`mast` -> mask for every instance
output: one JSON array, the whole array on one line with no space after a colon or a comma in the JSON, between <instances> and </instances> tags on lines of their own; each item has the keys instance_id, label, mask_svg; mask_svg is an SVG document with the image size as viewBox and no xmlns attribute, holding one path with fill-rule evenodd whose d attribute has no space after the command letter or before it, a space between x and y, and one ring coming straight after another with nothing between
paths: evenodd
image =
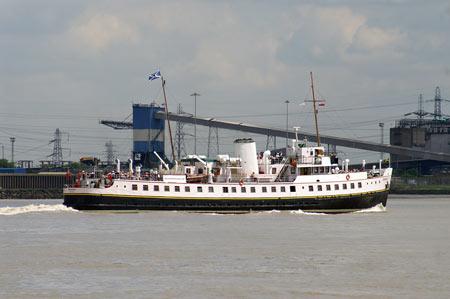
<instances>
[{"instance_id":1,"label":"mast","mask_svg":"<svg viewBox=\"0 0 450 299\"><path fill-rule=\"evenodd\" d=\"M320 140L318 126L317 112L315 96L314 90L313 77L312 72L310 72L311 82L312 93L313 99L314 112L315 120L316 133L317 139L317 145L320 146Z\"/></svg>"},{"instance_id":2,"label":"mast","mask_svg":"<svg viewBox=\"0 0 450 299\"><path fill-rule=\"evenodd\" d=\"M166 113L168 124L170 138L172 153L173 158L173 162L174 164L176 160L175 155L174 146L173 141L171 128L170 121L169 113L168 108L166 94L165 85L165 81L162 75L161 77L162 85L164 97Z\"/></svg>"}]
</instances>

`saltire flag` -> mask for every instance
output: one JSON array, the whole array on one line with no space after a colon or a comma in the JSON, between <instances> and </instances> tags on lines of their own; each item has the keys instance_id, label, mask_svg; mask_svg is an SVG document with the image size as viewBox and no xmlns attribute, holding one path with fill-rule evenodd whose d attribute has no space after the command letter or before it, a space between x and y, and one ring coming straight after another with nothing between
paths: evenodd
<instances>
[{"instance_id":1,"label":"saltire flag","mask_svg":"<svg viewBox=\"0 0 450 299\"><path fill-rule=\"evenodd\" d=\"M161 78L161 73L158 69L158 71L150 75L149 78L150 81L153 80L160 78Z\"/></svg>"}]
</instances>

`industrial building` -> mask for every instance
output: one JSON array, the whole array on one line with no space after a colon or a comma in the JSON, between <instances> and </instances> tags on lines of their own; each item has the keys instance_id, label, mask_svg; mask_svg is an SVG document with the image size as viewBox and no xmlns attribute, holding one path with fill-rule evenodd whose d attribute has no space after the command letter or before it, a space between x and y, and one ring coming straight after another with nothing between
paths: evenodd
<instances>
[{"instance_id":1,"label":"industrial building","mask_svg":"<svg viewBox=\"0 0 450 299\"><path fill-rule=\"evenodd\" d=\"M426 112L423 107L424 101L422 95L419 96L419 107L417 111L412 112L405 114L405 116L416 115L416 119L406 118L396 121L396 126L390 129L390 144L413 149L441 153L450 153L450 116L442 114L441 105L446 99L441 98L439 86L435 88L435 98L427 101L434 101L434 113ZM417 168L419 172L428 174L437 171L445 171L450 170L450 163L417 157L412 156L406 153L404 154L391 154L391 161L400 167L405 168Z\"/></svg>"},{"instance_id":2,"label":"industrial building","mask_svg":"<svg viewBox=\"0 0 450 299\"><path fill-rule=\"evenodd\" d=\"M159 111L164 111L164 108L155 103L149 105L145 104L133 104L133 164L137 165L141 164L144 168L150 168L152 163L156 163L158 160L154 152L158 153L159 157L165 157L164 145L165 133L165 120L155 119L154 114Z\"/></svg>"}]
</instances>

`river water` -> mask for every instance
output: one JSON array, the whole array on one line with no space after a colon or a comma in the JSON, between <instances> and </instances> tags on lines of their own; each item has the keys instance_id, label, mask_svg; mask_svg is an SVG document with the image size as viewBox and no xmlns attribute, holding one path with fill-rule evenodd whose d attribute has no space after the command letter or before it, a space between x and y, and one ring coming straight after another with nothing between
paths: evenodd
<instances>
[{"instance_id":1,"label":"river water","mask_svg":"<svg viewBox=\"0 0 450 299\"><path fill-rule=\"evenodd\" d=\"M180 212L141 212L137 213L79 212L64 207L61 200L0 200L0 298L42 297L47 298L200 298L222 297L232 298L450 298L450 197L438 196L390 196L386 209L379 207L359 213L335 215L305 214L300 211L282 212L275 211L235 215L223 215Z\"/></svg>"}]
</instances>

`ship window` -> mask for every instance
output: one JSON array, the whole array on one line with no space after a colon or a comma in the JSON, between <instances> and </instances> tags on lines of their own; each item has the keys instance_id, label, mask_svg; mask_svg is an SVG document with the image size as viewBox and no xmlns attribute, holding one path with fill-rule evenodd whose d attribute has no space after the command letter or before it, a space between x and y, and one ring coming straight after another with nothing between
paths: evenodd
<instances>
[{"instance_id":1,"label":"ship window","mask_svg":"<svg viewBox=\"0 0 450 299\"><path fill-rule=\"evenodd\" d=\"M281 192L286 192L285 186L283 186L280 188Z\"/></svg>"},{"instance_id":2,"label":"ship window","mask_svg":"<svg viewBox=\"0 0 450 299\"><path fill-rule=\"evenodd\" d=\"M191 173L191 169L190 168L186 168L186 174L190 174Z\"/></svg>"},{"instance_id":3,"label":"ship window","mask_svg":"<svg viewBox=\"0 0 450 299\"><path fill-rule=\"evenodd\" d=\"M190 186L185 186L185 192L190 192Z\"/></svg>"},{"instance_id":4,"label":"ship window","mask_svg":"<svg viewBox=\"0 0 450 299\"><path fill-rule=\"evenodd\" d=\"M236 187L232 187L231 191L232 189L232 193L236 193L237 192L237 188Z\"/></svg>"},{"instance_id":5,"label":"ship window","mask_svg":"<svg viewBox=\"0 0 450 299\"><path fill-rule=\"evenodd\" d=\"M197 192L202 192L202 187L200 186L197 187Z\"/></svg>"},{"instance_id":6,"label":"ship window","mask_svg":"<svg viewBox=\"0 0 450 299\"><path fill-rule=\"evenodd\" d=\"M347 184L343 184L343 190L346 190L347 188Z\"/></svg>"},{"instance_id":7,"label":"ship window","mask_svg":"<svg viewBox=\"0 0 450 299\"><path fill-rule=\"evenodd\" d=\"M313 170L314 174L317 174L319 171L320 170L316 167L314 167Z\"/></svg>"},{"instance_id":8,"label":"ship window","mask_svg":"<svg viewBox=\"0 0 450 299\"><path fill-rule=\"evenodd\" d=\"M311 185L307 186L309 187L309 191L314 191L313 186Z\"/></svg>"},{"instance_id":9,"label":"ship window","mask_svg":"<svg viewBox=\"0 0 450 299\"><path fill-rule=\"evenodd\" d=\"M360 182L358 182L358 188L362 188L362 183Z\"/></svg>"},{"instance_id":10,"label":"ship window","mask_svg":"<svg viewBox=\"0 0 450 299\"><path fill-rule=\"evenodd\" d=\"M255 187L251 187L251 190L250 188L251 193L255 193L256 192L256 188Z\"/></svg>"},{"instance_id":11,"label":"ship window","mask_svg":"<svg viewBox=\"0 0 450 299\"><path fill-rule=\"evenodd\" d=\"M213 193L214 191L214 187L210 186L209 185L208 189L210 193Z\"/></svg>"},{"instance_id":12,"label":"ship window","mask_svg":"<svg viewBox=\"0 0 450 299\"><path fill-rule=\"evenodd\" d=\"M296 172L296 168L292 167L291 168L291 174L295 174Z\"/></svg>"},{"instance_id":13,"label":"ship window","mask_svg":"<svg viewBox=\"0 0 450 299\"><path fill-rule=\"evenodd\" d=\"M170 186L164 186L164 191L169 192L170 190Z\"/></svg>"},{"instance_id":14,"label":"ship window","mask_svg":"<svg viewBox=\"0 0 450 299\"><path fill-rule=\"evenodd\" d=\"M199 168L198 170L198 174L203 174L203 168Z\"/></svg>"},{"instance_id":15,"label":"ship window","mask_svg":"<svg viewBox=\"0 0 450 299\"><path fill-rule=\"evenodd\" d=\"M267 187L263 186L265 187L262 187L262 192L265 193L267 192Z\"/></svg>"},{"instance_id":16,"label":"ship window","mask_svg":"<svg viewBox=\"0 0 450 299\"><path fill-rule=\"evenodd\" d=\"M175 192L180 192L180 186L175 186Z\"/></svg>"},{"instance_id":17,"label":"ship window","mask_svg":"<svg viewBox=\"0 0 450 299\"><path fill-rule=\"evenodd\" d=\"M331 186L330 185L326 185L326 190L329 191L331 190Z\"/></svg>"},{"instance_id":18,"label":"ship window","mask_svg":"<svg viewBox=\"0 0 450 299\"><path fill-rule=\"evenodd\" d=\"M290 192L296 192L296 187L294 186L290 186Z\"/></svg>"},{"instance_id":19,"label":"ship window","mask_svg":"<svg viewBox=\"0 0 450 299\"><path fill-rule=\"evenodd\" d=\"M159 185L154 185L154 191L159 191Z\"/></svg>"},{"instance_id":20,"label":"ship window","mask_svg":"<svg viewBox=\"0 0 450 299\"><path fill-rule=\"evenodd\" d=\"M337 184L335 184L334 187L335 190L339 190L339 185Z\"/></svg>"},{"instance_id":21,"label":"ship window","mask_svg":"<svg viewBox=\"0 0 450 299\"><path fill-rule=\"evenodd\" d=\"M318 191L322 191L322 185L318 185L317 187Z\"/></svg>"},{"instance_id":22,"label":"ship window","mask_svg":"<svg viewBox=\"0 0 450 299\"><path fill-rule=\"evenodd\" d=\"M272 168L272 174L276 174L277 169L276 168Z\"/></svg>"},{"instance_id":23,"label":"ship window","mask_svg":"<svg viewBox=\"0 0 450 299\"><path fill-rule=\"evenodd\" d=\"M301 175L310 175L311 173L311 168L301 168Z\"/></svg>"},{"instance_id":24,"label":"ship window","mask_svg":"<svg viewBox=\"0 0 450 299\"><path fill-rule=\"evenodd\" d=\"M351 183L350 186L351 189L355 189L355 184L353 183Z\"/></svg>"},{"instance_id":25,"label":"ship window","mask_svg":"<svg viewBox=\"0 0 450 299\"><path fill-rule=\"evenodd\" d=\"M242 193L246 193L246 187L241 187L241 191Z\"/></svg>"},{"instance_id":26,"label":"ship window","mask_svg":"<svg viewBox=\"0 0 450 299\"><path fill-rule=\"evenodd\" d=\"M132 190L136 191L137 190L138 190L137 184L133 184L132 186Z\"/></svg>"},{"instance_id":27,"label":"ship window","mask_svg":"<svg viewBox=\"0 0 450 299\"><path fill-rule=\"evenodd\" d=\"M272 192L276 192L276 187L274 186L272 186L271 189Z\"/></svg>"},{"instance_id":28,"label":"ship window","mask_svg":"<svg viewBox=\"0 0 450 299\"><path fill-rule=\"evenodd\" d=\"M223 193L228 193L229 189L228 191L228 187L223 187Z\"/></svg>"},{"instance_id":29,"label":"ship window","mask_svg":"<svg viewBox=\"0 0 450 299\"><path fill-rule=\"evenodd\" d=\"M324 167L320 167L320 173L324 173L325 172L325 168Z\"/></svg>"},{"instance_id":30,"label":"ship window","mask_svg":"<svg viewBox=\"0 0 450 299\"><path fill-rule=\"evenodd\" d=\"M144 191L148 191L149 189L148 190L148 185L143 185L143 189Z\"/></svg>"}]
</instances>

